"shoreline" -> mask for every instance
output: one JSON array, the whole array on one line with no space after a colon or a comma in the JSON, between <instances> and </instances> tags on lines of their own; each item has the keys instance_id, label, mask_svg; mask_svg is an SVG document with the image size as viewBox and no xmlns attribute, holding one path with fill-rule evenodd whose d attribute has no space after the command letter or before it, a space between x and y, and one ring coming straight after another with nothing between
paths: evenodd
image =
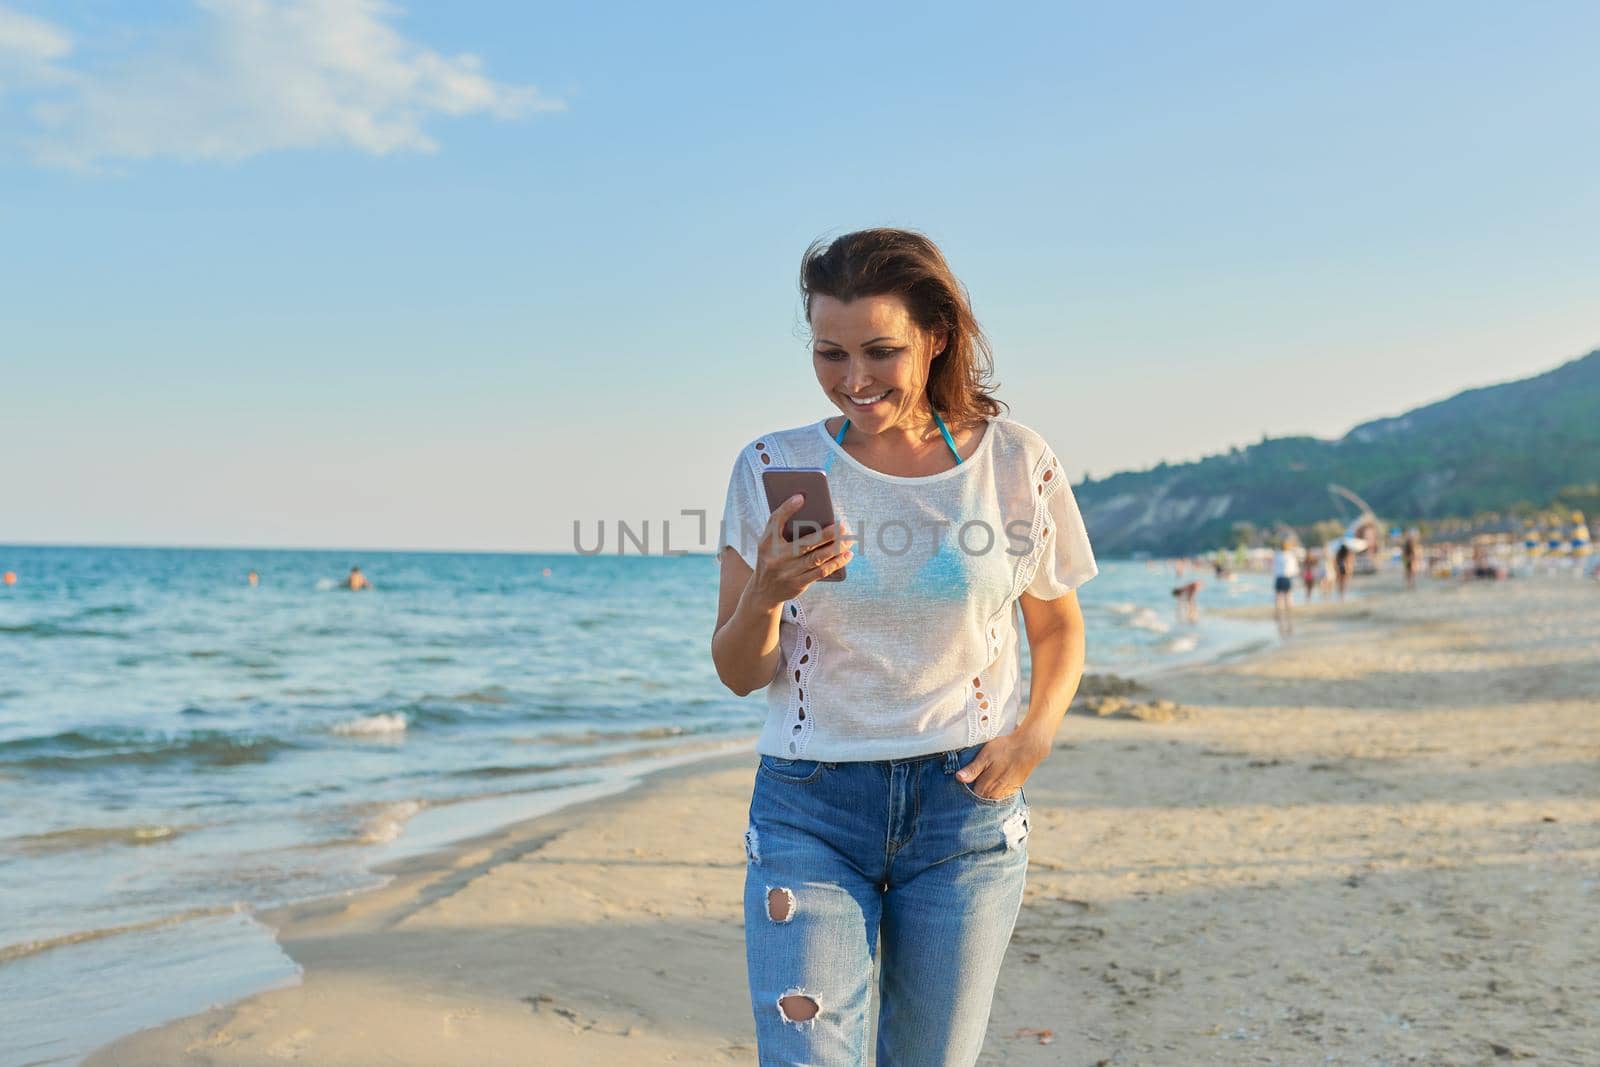
<instances>
[{"instance_id":1,"label":"shoreline","mask_svg":"<svg viewBox=\"0 0 1600 1067\"><path fill-rule=\"evenodd\" d=\"M417 903L450 891L503 864L519 860L567 832L591 822L602 822L610 813L668 795L674 784L704 773L753 772L753 750L721 748L682 756L594 796L583 796L544 813L518 819L455 841L413 851L371 866L370 871L387 879L383 884L341 895L318 897L256 912L252 917L270 933L280 948L301 966L301 978L292 985L268 988L214 1006L203 1012L170 1020L119 1037L93 1050L81 1061L84 1065L127 1064L125 1045L194 1025L211 1027L261 998L303 987L308 969L325 963L312 951L302 960L291 951L298 946L312 947L323 937L366 937L402 924ZM527 1036L494 1056L473 1063L522 1063ZM194 1042L186 1040L179 1056L201 1051ZM428 1002L450 1003L448 995L424 997ZM155 1059L136 1062L166 1063L164 1050ZM474 1008L461 1009L463 1019L476 1015ZM570 1021L570 1015L557 1008L555 1017ZM269 1053L269 1060L298 1057ZM753 746L754 733L744 741Z\"/></svg>"},{"instance_id":2,"label":"shoreline","mask_svg":"<svg viewBox=\"0 0 1600 1067\"><path fill-rule=\"evenodd\" d=\"M111 967L149 953L158 943L187 967L201 967L205 981L182 988L163 988L164 1006L141 1012L91 1047L13 1061L0 1053L0 1064L79 1063L99 1048L190 1016L206 1004L215 1008L300 983L304 969L283 949L281 934L304 914L320 914L329 907L387 889L401 875L436 872L475 846L570 810L634 791L657 776L742 753L756 738L753 734L644 750L636 758L601 764L602 778L561 788L491 793L424 805L407 817L397 838L372 844L373 855L363 868L370 883L339 891L313 894L262 907L239 903L202 907L110 928L82 930L12 947L0 964L26 964L57 951L130 937L142 939L107 957Z\"/></svg>"},{"instance_id":3,"label":"shoreline","mask_svg":"<svg viewBox=\"0 0 1600 1067\"><path fill-rule=\"evenodd\" d=\"M1195 992L1229 980L1178 978L1195 966L1180 900L1199 883L1264 905L1310 869L1327 869L1317 907L1295 912L1331 937L1326 910L1372 881L1471 865L1465 854L1418 865L1381 853L1359 858L1367 834L1348 835L1352 817L1377 837L1394 832L1384 797L1405 788L1404 774L1385 782L1385 760L1435 762L1441 747L1410 736L1417 716L1471 719L1473 730L1499 732L1504 715L1429 701L1438 668L1393 676L1375 690L1337 664L1344 654L1459 636L1502 608L1485 596L1580 601L1557 585L1530 580L1514 588L1430 588L1413 595L1386 592L1296 614L1304 634L1239 657L1163 670L1139 681L1187 708L1182 720L1160 725L1069 715L1029 790L1037 824L1028 896L997 995L985 1062L1057 1063L1069 1047L1082 1056L1125 1050L1143 1062L1183 1062L1244 1052L1221 1030L1199 1042L1166 1026L1167 1045L1147 1039L1120 1011L1166 997L1172 984ZM387 1063L525 1063L525 1049L538 1046L551 1063L752 1062L737 899L745 865L739 847L753 759L741 748L655 771L627 789L371 868L391 878L381 887L257 913L302 970L301 981L121 1038L89 1055L89 1065L305 1062L370 1063L379 1031ZM1600 806L1575 762L1556 763L1565 791L1532 809L1504 795L1497 812L1460 796L1441 838L1473 833L1504 817L1579 836L1600 823ZM1333 807L1314 820L1340 847L1304 849L1289 869L1272 834L1227 858L1264 825L1294 837L1293 808L1309 799ZM1324 1017L1349 1011L1301 1006L1294 1026L1263 1018L1234 1029L1291 1057L1312 1032L1337 1036ZM1334 1001L1350 988L1304 965L1253 993L1257 1005L1303 986ZM1376 1034L1369 1019L1343 1019L1348 1050L1400 1051L1412 1026ZM1581 874L1574 903L1599 898L1600 840L1583 840L1565 863ZM1507 1048L1560 1050L1561 1031L1497 1019ZM1156 906L1148 928L1136 922L1121 933L1170 943L1117 946L1117 913ZM1294 780L1242 807L1224 787L1255 778ZM1399 690L1420 707L1380 714L1349 695ZM1478 769L1507 746L1498 737L1448 783L1470 795ZM1529 649L1562 664L1559 625L1541 625ZM1087 1027L1061 1018L1062 982L1092 1008ZM1569 996L1600 989L1594 964L1564 977ZM1266 933L1231 906L1213 920L1259 940ZM1572 693L1537 712L1563 720L1556 737L1573 733ZM1056 1049L1035 1048L1014 1033L1055 1023ZM1429 1045L1438 1062L1475 1062L1464 1043ZM1385 714L1391 745L1363 737L1363 719ZM1305 760L1287 750L1331 743L1354 751ZM1277 704L1315 696L1317 724ZM1600 611L1589 611L1577 633L1600 635ZM1357 984L1405 969L1367 970ZM1175 1016L1192 1023L1193 1007L1172 1006ZM1465 922L1474 909L1457 905L1452 920ZM1396 931L1410 952L1428 947ZM1411 846L1438 849L1432 837Z\"/></svg>"}]
</instances>

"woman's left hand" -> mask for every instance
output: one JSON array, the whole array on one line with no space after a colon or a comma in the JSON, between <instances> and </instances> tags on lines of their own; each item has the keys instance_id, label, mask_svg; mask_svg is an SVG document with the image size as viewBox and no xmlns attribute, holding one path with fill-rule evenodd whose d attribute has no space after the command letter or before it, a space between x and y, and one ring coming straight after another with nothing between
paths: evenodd
<instances>
[{"instance_id":1,"label":"woman's left hand","mask_svg":"<svg viewBox=\"0 0 1600 1067\"><path fill-rule=\"evenodd\" d=\"M1009 734L994 738L985 745L967 766L957 772L957 778L968 784L976 794L987 799L1006 799L1020 790L1029 776L1051 751L1052 742L1019 729Z\"/></svg>"}]
</instances>

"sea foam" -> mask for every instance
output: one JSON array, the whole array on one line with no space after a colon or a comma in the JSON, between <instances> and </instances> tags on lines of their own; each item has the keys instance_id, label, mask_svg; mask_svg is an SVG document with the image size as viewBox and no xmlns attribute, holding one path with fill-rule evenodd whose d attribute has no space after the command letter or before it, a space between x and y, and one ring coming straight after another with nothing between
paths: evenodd
<instances>
[{"instance_id":1,"label":"sea foam","mask_svg":"<svg viewBox=\"0 0 1600 1067\"><path fill-rule=\"evenodd\" d=\"M361 717L336 724L332 728L332 733L349 736L360 736L381 735L405 732L408 724L405 715L397 713L388 713Z\"/></svg>"}]
</instances>

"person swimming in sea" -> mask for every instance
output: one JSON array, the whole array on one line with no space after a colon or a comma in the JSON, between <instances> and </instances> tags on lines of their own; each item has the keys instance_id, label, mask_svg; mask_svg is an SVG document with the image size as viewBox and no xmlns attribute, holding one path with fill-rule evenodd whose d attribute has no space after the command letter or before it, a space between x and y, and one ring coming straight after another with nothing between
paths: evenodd
<instances>
[{"instance_id":1,"label":"person swimming in sea","mask_svg":"<svg viewBox=\"0 0 1600 1067\"><path fill-rule=\"evenodd\" d=\"M359 591L371 589L371 583L360 570L359 566L352 566L343 587L351 591Z\"/></svg>"}]
</instances>

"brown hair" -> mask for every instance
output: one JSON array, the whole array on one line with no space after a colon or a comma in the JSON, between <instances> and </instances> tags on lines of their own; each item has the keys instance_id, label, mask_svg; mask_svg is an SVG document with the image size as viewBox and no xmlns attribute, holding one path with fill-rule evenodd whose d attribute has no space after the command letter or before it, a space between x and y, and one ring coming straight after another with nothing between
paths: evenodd
<instances>
[{"instance_id":1,"label":"brown hair","mask_svg":"<svg viewBox=\"0 0 1600 1067\"><path fill-rule=\"evenodd\" d=\"M993 395L997 385L991 383L992 351L971 310L969 295L934 242L920 232L878 227L813 242L803 256L799 280L806 318L810 320L813 298L822 294L847 303L863 296L896 295L904 299L913 322L924 332L946 332L946 347L932 359L926 393L931 406L950 422L959 425L999 415L1005 404Z\"/></svg>"}]
</instances>

